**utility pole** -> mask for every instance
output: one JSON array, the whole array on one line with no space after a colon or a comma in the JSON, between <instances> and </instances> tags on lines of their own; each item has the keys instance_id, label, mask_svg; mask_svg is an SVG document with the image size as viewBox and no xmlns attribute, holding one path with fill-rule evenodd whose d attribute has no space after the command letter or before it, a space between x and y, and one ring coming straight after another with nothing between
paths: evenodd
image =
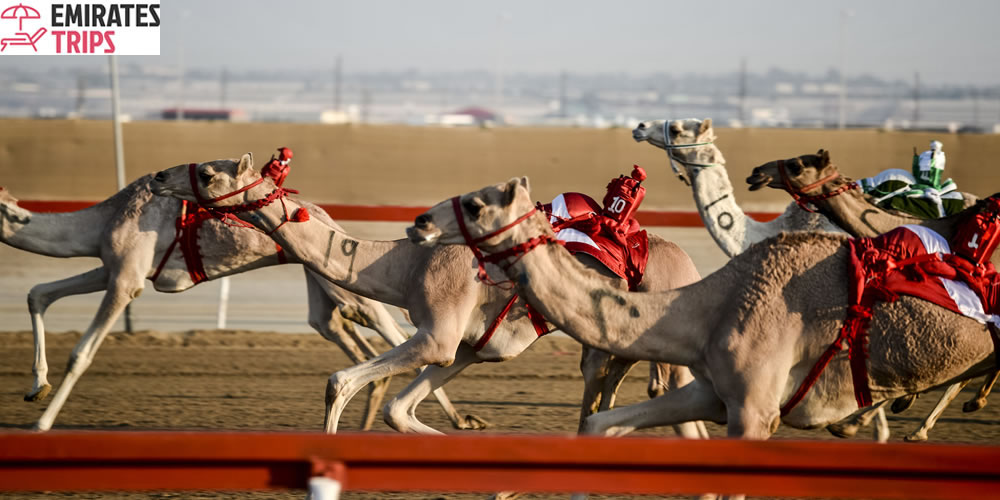
<instances>
[{"instance_id":1,"label":"utility pole","mask_svg":"<svg viewBox=\"0 0 1000 500\"><path fill-rule=\"evenodd\" d=\"M113 54L109 56L109 71L111 90L111 96L113 131L114 152L116 171L116 177L118 192L126 187L125 178L124 156L120 108L120 100L119 77L117 56ZM130 304L125 307L124 316L125 330L129 333L133 332Z\"/></svg>"},{"instance_id":2,"label":"utility pole","mask_svg":"<svg viewBox=\"0 0 1000 500\"><path fill-rule=\"evenodd\" d=\"M839 98L838 129L844 129L846 125L846 108L847 92L846 75L847 61L846 38L846 29L847 19L855 14L851 9L843 9L840 14L840 68L839 72L840 76Z\"/></svg>"},{"instance_id":3,"label":"utility pole","mask_svg":"<svg viewBox=\"0 0 1000 500\"><path fill-rule=\"evenodd\" d=\"M338 54L335 60L333 79L333 110L338 112L341 108L341 92L342 70L342 57Z\"/></svg>"},{"instance_id":4,"label":"utility pole","mask_svg":"<svg viewBox=\"0 0 1000 500\"><path fill-rule=\"evenodd\" d=\"M222 110L226 109L227 102L228 72L227 68L223 67L220 77L220 102L219 106Z\"/></svg>"},{"instance_id":5,"label":"utility pole","mask_svg":"<svg viewBox=\"0 0 1000 500\"><path fill-rule=\"evenodd\" d=\"M920 116L920 77L919 72L915 72L914 77L914 82L913 99L914 103L913 120L913 128L916 128L919 122Z\"/></svg>"},{"instance_id":6,"label":"utility pole","mask_svg":"<svg viewBox=\"0 0 1000 500\"><path fill-rule=\"evenodd\" d=\"M568 116L567 109L567 88L568 74L564 69L560 74L559 91L559 118L565 118Z\"/></svg>"},{"instance_id":7,"label":"utility pole","mask_svg":"<svg viewBox=\"0 0 1000 500\"><path fill-rule=\"evenodd\" d=\"M978 128L980 123L980 107L979 92L976 87L972 87L971 91L973 100L973 126Z\"/></svg>"},{"instance_id":8,"label":"utility pole","mask_svg":"<svg viewBox=\"0 0 1000 500\"><path fill-rule=\"evenodd\" d=\"M745 119L745 103L747 95L747 59L745 57L741 59L739 85L739 121L742 126L746 126Z\"/></svg>"}]
</instances>

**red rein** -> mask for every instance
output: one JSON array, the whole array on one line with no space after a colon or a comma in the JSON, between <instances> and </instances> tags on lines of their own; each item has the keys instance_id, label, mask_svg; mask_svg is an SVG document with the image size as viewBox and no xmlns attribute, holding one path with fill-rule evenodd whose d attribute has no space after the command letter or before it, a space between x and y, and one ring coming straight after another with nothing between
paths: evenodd
<instances>
[{"instance_id":1,"label":"red rein","mask_svg":"<svg viewBox=\"0 0 1000 500\"><path fill-rule=\"evenodd\" d=\"M541 235L502 251L486 255L479 249L478 244L503 233L526 220L538 210L537 206L532 209L514 221L494 231L473 239L466 226L461 208L460 197L457 196L451 199L453 210L466 245L470 248L477 260L478 266L478 278L487 285L498 286L509 283L510 285L502 288L509 289L513 287L513 282L509 281L495 282L490 279L485 269L485 263L493 263L499 265L501 261L509 257L517 257L514 261L501 267L506 270L522 256L540 245L549 244L563 244L563 242L548 235Z\"/></svg>"},{"instance_id":2,"label":"red rein","mask_svg":"<svg viewBox=\"0 0 1000 500\"><path fill-rule=\"evenodd\" d=\"M238 218L234 214L249 212L258 210L273 203L275 199L280 200L284 214L284 220L265 234L270 235L288 222L304 222L309 220L308 211L303 207L298 208L290 217L283 198L288 194L298 194L297 190L278 187L262 199L250 203L219 207L211 207L206 204L217 202L245 192L254 187L264 182L265 177L261 177L248 185L229 193L210 199L205 199L201 195L197 180L196 170L197 164L191 163L189 167L189 177L192 190L199 206L209 212L212 216L229 225L250 228L256 227Z\"/></svg>"},{"instance_id":3,"label":"red rein","mask_svg":"<svg viewBox=\"0 0 1000 500\"><path fill-rule=\"evenodd\" d=\"M784 165L785 160L777 160L777 166L785 189L802 209L815 213L815 211L808 207L807 203L824 200L838 195L847 191L858 187L857 183L849 182L838 188L829 192L810 196L805 193L821 187L830 182L840 177L840 173L836 172L802 188L797 189L792 185Z\"/></svg>"}]
</instances>

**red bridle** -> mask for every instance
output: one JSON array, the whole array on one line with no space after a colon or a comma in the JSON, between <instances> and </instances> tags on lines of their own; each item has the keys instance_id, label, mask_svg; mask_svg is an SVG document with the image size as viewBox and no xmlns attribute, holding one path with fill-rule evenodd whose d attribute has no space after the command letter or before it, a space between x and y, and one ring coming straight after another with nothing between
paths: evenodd
<instances>
[{"instance_id":1,"label":"red bridle","mask_svg":"<svg viewBox=\"0 0 1000 500\"><path fill-rule=\"evenodd\" d=\"M497 283L490 279L485 269L485 263L497 264L505 271L527 253L537 247L546 244L564 244L562 241L545 234L531 239L507 249L487 255L483 254L478 244L505 232L531 217L539 208L535 207L514 221L494 231L473 239L466 226L461 208L460 197L456 196L451 199L453 210L466 245L470 248L477 260L478 268L477 275L481 282L491 286L498 286L505 289L513 288L513 282L508 280ZM517 257L505 265L499 263L509 257ZM511 284L505 287L500 285Z\"/></svg>"},{"instance_id":2,"label":"red bridle","mask_svg":"<svg viewBox=\"0 0 1000 500\"><path fill-rule=\"evenodd\" d=\"M839 178L840 172L835 172L813 183L797 189L792 185L789 177L784 166L785 160L777 160L777 166L785 189L802 209L815 213L807 204L812 202L824 200L838 195L852 189L856 189L858 185L852 182L848 182L842 186L832 191L815 195L807 195L806 193L821 187L830 182Z\"/></svg>"},{"instance_id":3,"label":"red bridle","mask_svg":"<svg viewBox=\"0 0 1000 500\"><path fill-rule=\"evenodd\" d=\"M234 214L256 211L273 203L275 199L280 200L284 214L284 220L265 234L270 235L288 222L306 222L309 218L308 211L303 207L298 208L290 218L283 198L288 194L298 194L297 190L280 187L276 187L273 191L263 198L250 203L219 207L213 207L206 205L243 193L265 181L264 176L249 184L235 191L210 199L206 199L201 196L197 180L196 170L197 164L191 163L189 167L189 177L192 190L199 206L227 225L237 226L257 229L253 225L238 218Z\"/></svg>"}]
</instances>

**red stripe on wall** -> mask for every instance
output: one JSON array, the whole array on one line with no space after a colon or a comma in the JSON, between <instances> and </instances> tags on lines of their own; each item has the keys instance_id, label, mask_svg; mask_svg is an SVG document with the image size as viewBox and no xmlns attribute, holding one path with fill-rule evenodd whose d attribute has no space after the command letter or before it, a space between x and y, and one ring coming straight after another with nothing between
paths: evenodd
<instances>
[{"instance_id":1,"label":"red stripe on wall","mask_svg":"<svg viewBox=\"0 0 1000 500\"><path fill-rule=\"evenodd\" d=\"M392 222L411 222L417 216L425 211L430 207L396 206L380 206L337 204L318 204L336 220ZM685 211L647 211L641 210L635 215L641 224L646 226L703 227L701 217L697 212ZM33 212L64 212L80 210L92 206L96 202L78 201L50 201L28 200L19 202L20 206ZM747 212L749 216L761 222L768 222L781 214L773 212Z\"/></svg>"}]
</instances>

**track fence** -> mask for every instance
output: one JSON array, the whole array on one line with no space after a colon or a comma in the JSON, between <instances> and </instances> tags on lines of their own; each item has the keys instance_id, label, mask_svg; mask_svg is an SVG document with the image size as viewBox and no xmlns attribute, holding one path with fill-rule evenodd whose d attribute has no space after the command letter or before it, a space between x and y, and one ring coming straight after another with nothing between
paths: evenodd
<instances>
[{"instance_id":1,"label":"track fence","mask_svg":"<svg viewBox=\"0 0 1000 500\"><path fill-rule=\"evenodd\" d=\"M581 492L623 494L659 494L738 493L769 496L912 499L993 498L1000 489L1000 447L967 445L805 441L682 440L678 439L483 435L424 436L391 434L245 433L191 432L55 432L45 433L0 433L0 491L84 491L305 489L318 479L343 490L382 491L491 492L509 490L528 492Z\"/></svg>"}]
</instances>

